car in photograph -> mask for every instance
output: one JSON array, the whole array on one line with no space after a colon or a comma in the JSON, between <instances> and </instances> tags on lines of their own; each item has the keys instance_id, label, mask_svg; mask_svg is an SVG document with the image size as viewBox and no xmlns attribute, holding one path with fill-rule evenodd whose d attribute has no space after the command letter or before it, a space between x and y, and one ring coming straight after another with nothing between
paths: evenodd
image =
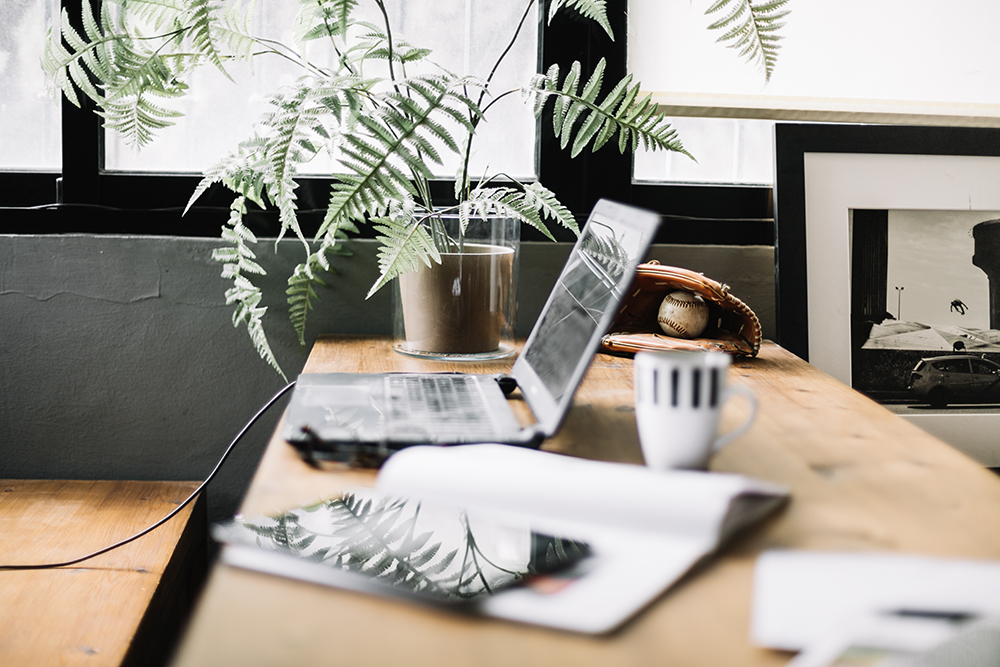
<instances>
[{"instance_id":1,"label":"car in photograph","mask_svg":"<svg viewBox=\"0 0 1000 667\"><path fill-rule=\"evenodd\" d=\"M908 390L910 397L920 402L927 402L933 407L939 408L956 403L969 403L1000 402L1000 365L981 357L968 355L948 355L924 358L919 361L911 372Z\"/></svg>"}]
</instances>

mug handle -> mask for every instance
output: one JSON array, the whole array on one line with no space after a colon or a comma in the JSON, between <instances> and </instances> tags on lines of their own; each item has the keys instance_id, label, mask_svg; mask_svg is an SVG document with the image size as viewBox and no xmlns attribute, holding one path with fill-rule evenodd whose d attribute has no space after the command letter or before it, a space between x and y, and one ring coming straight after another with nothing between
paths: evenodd
<instances>
[{"instance_id":1,"label":"mug handle","mask_svg":"<svg viewBox=\"0 0 1000 667\"><path fill-rule=\"evenodd\" d=\"M738 437L744 434L750 427L755 419L758 406L756 396L752 389L744 385L733 385L726 388L723 395L723 404L725 403L736 394L742 395L749 405L749 412L743 423L734 429L723 435L718 437L713 447L713 451L717 451Z\"/></svg>"}]
</instances>

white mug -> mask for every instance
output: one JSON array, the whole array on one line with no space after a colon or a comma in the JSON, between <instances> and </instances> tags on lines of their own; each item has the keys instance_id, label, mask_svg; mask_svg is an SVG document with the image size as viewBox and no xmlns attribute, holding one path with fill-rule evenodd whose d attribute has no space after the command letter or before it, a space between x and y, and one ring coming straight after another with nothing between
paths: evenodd
<instances>
[{"instance_id":1,"label":"white mug","mask_svg":"<svg viewBox=\"0 0 1000 667\"><path fill-rule=\"evenodd\" d=\"M658 469L684 468L689 469L705 469L712 453L746 432L756 416L757 402L752 390L742 385L726 386L726 376L730 363L729 355L721 352L683 351L637 352L634 362L635 411L640 443L647 466ZM741 394L749 403L749 414L740 426L721 436L716 436L722 406L735 394Z\"/></svg>"}]
</instances>

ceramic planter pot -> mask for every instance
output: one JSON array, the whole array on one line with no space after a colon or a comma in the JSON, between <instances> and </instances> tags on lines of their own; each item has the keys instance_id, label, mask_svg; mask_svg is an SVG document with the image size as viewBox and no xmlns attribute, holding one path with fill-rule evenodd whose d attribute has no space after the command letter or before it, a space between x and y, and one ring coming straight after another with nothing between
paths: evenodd
<instances>
[{"instance_id":1,"label":"ceramic planter pot","mask_svg":"<svg viewBox=\"0 0 1000 667\"><path fill-rule=\"evenodd\" d=\"M395 286L394 349L408 355L438 358L494 359L514 353L513 331L515 318L519 232L516 220L498 218L485 221L477 220L469 225L461 251L441 253L441 263L399 276ZM445 221L449 236L456 236L457 219Z\"/></svg>"}]
</instances>

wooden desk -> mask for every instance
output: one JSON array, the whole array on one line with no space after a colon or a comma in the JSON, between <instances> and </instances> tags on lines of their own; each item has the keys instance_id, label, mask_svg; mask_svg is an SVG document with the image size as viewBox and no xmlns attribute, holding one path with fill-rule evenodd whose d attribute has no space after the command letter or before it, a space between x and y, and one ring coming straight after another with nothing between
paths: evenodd
<instances>
[{"instance_id":1,"label":"wooden desk","mask_svg":"<svg viewBox=\"0 0 1000 667\"><path fill-rule=\"evenodd\" d=\"M31 665L144 666L164 664L191 608L206 567L206 511L201 497L163 526L130 544L71 567L45 570L0 571L0 665ZM0 565L60 562L80 557L131 536L165 516L197 488L198 482L22 480L0 480Z\"/></svg>"},{"instance_id":2,"label":"wooden desk","mask_svg":"<svg viewBox=\"0 0 1000 667\"><path fill-rule=\"evenodd\" d=\"M768 548L910 551L936 555L1000 558L1000 479L968 458L776 346L767 343L757 359L736 361L730 380L752 386L760 401L759 416L750 431L714 457L713 470L743 473L790 486L793 500L784 511L691 573L640 616L610 637L587 637L485 619L463 617L392 601L302 584L218 565L214 570L176 661L178 667L223 665L539 665L685 665L784 665L790 655L753 647L748 639L755 555ZM565 426L544 448L589 458L641 462L633 412L631 360L598 354L577 396ZM310 469L277 437L269 445L243 506L247 514L279 511L372 479L371 472L345 470L329 474ZM386 339L321 338L309 358L306 372L447 369L446 365L403 357L389 351ZM494 372L508 365L501 362L464 367L476 372Z\"/></svg>"}]
</instances>

